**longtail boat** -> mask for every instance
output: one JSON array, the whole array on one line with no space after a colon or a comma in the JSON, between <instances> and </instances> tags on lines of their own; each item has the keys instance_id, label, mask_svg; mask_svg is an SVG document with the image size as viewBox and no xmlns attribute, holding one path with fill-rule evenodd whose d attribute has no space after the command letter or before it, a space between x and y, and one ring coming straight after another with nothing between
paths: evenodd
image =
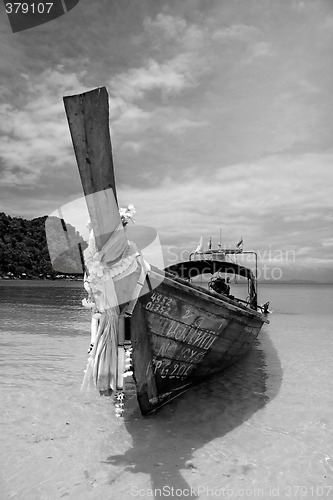
<instances>
[{"instance_id":1,"label":"longtail boat","mask_svg":"<svg viewBox=\"0 0 333 500\"><path fill-rule=\"evenodd\" d=\"M109 111L107 89L103 87L83 94L64 97L65 108L92 227L92 239L84 255L87 288L92 306L92 341L89 364L85 375L100 392L123 390L124 350L125 335L131 341L133 376L135 382L139 406L143 416L152 413L193 385L223 370L243 357L254 343L263 324L269 322L266 317L267 307L258 306L256 275L251 270L227 259L226 254L241 253L242 249L195 252L189 260L160 270L146 262L137 248L128 238L118 207L109 126ZM248 279L248 299L243 301L214 287L214 277L208 290L199 286L192 279L204 273L228 273Z\"/></svg>"}]
</instances>

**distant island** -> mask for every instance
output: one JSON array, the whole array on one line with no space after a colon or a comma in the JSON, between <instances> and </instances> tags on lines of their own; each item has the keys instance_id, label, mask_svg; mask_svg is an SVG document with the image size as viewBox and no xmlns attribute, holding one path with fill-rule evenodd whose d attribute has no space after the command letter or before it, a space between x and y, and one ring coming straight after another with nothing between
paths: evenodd
<instances>
[{"instance_id":1,"label":"distant island","mask_svg":"<svg viewBox=\"0 0 333 500\"><path fill-rule=\"evenodd\" d=\"M66 237L61 229L61 220L55 217L44 216L28 220L21 217L12 217L0 212L0 279L45 279L68 278L74 279L83 275L83 271L78 252L78 242L84 251L86 244L81 236L72 225L66 223ZM48 218L48 232L52 234L53 250L58 249L59 256L52 264L47 243L45 223Z\"/></svg>"},{"instance_id":2,"label":"distant island","mask_svg":"<svg viewBox=\"0 0 333 500\"><path fill-rule=\"evenodd\" d=\"M323 284L319 282L314 280L298 279L291 279L289 280L272 280L260 281L257 283L262 284Z\"/></svg>"}]
</instances>

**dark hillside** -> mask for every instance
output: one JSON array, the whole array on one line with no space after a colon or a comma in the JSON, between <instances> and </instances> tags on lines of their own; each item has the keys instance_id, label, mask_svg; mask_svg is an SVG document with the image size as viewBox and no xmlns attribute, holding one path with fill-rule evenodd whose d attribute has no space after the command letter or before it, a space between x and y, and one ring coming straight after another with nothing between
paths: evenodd
<instances>
[{"instance_id":1,"label":"dark hillside","mask_svg":"<svg viewBox=\"0 0 333 500\"><path fill-rule=\"evenodd\" d=\"M30 220L19 217L12 217L4 213L0 213L0 276L14 276L20 278L54 278L57 274L66 272L73 273L83 273L82 268L78 254L78 247L77 243L82 243L83 250L86 246L82 238L72 225L67 224L67 232L72 247L75 240L76 246L66 252L57 259L58 264L56 270L52 266L48 249L45 228L45 222L47 216L40 217ZM60 220L53 217L55 230L53 239L55 245L59 244L59 248L64 247L64 234L59 231Z\"/></svg>"}]
</instances>

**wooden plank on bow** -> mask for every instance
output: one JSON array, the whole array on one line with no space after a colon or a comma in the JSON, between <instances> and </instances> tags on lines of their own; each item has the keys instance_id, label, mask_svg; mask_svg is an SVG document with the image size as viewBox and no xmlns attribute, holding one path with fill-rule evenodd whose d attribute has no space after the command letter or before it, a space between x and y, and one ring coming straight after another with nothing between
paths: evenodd
<instances>
[{"instance_id":1,"label":"wooden plank on bow","mask_svg":"<svg viewBox=\"0 0 333 500\"><path fill-rule=\"evenodd\" d=\"M86 200L91 221L95 236L97 249L101 249L111 234L120 222L119 212L117 206L117 199L109 124L109 106L108 93L105 86L85 93L64 97L64 103L77 162L83 189Z\"/></svg>"}]
</instances>

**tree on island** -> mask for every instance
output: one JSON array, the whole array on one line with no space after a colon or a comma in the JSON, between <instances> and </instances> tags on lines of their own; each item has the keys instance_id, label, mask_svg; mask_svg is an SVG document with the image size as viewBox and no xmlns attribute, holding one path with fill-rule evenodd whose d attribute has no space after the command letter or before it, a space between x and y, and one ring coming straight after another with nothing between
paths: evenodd
<instances>
[{"instance_id":1,"label":"tree on island","mask_svg":"<svg viewBox=\"0 0 333 500\"><path fill-rule=\"evenodd\" d=\"M56 230L59 226L61 220L55 217L49 218L46 216L36 218L31 220L27 220L21 217L12 217L4 213L0 213L0 276L6 276L11 275L15 277L40 278L54 278L59 272L73 274L78 274L83 273L81 262L78 249L79 242L83 251L86 247L86 244L81 236L72 225L66 224L68 240L71 243L70 248L64 244L64 233ZM54 225L54 231L52 235L52 241L54 245L58 245L59 251L59 255L53 266L50 258L45 229L45 222L48 218L48 229Z\"/></svg>"}]
</instances>

